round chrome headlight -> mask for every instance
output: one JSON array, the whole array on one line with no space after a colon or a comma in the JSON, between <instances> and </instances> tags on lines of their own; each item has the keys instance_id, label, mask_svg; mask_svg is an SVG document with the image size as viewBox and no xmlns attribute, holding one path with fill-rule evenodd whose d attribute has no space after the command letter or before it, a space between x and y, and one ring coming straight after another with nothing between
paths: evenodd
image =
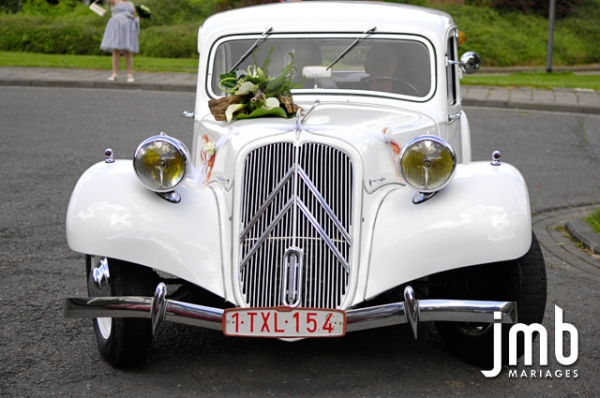
<instances>
[{"instance_id":1,"label":"round chrome headlight","mask_svg":"<svg viewBox=\"0 0 600 398\"><path fill-rule=\"evenodd\" d=\"M143 184L152 191L159 192L166 192L173 191L184 179L187 173L189 157L189 153L185 145L180 141L172 137L165 135L157 135L149 138L142 142L135 151L133 165L136 173Z\"/></svg>"},{"instance_id":2,"label":"round chrome headlight","mask_svg":"<svg viewBox=\"0 0 600 398\"><path fill-rule=\"evenodd\" d=\"M429 136L420 136L413 139L406 144L401 152L399 161L401 174L405 181L416 190L423 193L428 193L437 192L448 184L454 174L456 167L456 155L452 147L446 142L439 137Z\"/></svg>"}]
</instances>

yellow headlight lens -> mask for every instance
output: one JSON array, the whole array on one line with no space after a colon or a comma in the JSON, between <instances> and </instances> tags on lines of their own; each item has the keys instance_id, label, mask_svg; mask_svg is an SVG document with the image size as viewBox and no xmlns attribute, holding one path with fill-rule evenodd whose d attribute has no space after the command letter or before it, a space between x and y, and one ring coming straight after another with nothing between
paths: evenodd
<instances>
[{"instance_id":1,"label":"yellow headlight lens","mask_svg":"<svg viewBox=\"0 0 600 398\"><path fill-rule=\"evenodd\" d=\"M440 138L433 136L421 136L415 138L407 143L404 147L400 155L400 170L403 177L407 183L419 192L428 193L435 192L443 188L450 180L454 173L456 166L456 156L454 151L450 145Z\"/></svg>"},{"instance_id":2,"label":"yellow headlight lens","mask_svg":"<svg viewBox=\"0 0 600 398\"><path fill-rule=\"evenodd\" d=\"M184 144L180 141L174 138L164 135L159 135L147 139L140 144L135 152L133 164L137 175L145 186L154 191L159 192L168 192L173 190L182 182L186 175L189 156L188 151Z\"/></svg>"}]
</instances>

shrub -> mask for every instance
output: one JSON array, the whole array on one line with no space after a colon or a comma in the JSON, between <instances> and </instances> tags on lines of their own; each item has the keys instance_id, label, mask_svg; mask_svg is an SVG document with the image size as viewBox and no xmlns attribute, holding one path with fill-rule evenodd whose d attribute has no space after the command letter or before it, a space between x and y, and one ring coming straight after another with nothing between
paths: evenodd
<instances>
[{"instance_id":1,"label":"shrub","mask_svg":"<svg viewBox=\"0 0 600 398\"><path fill-rule=\"evenodd\" d=\"M149 26L176 25L190 23L196 23L199 25L209 16L216 12L218 0L171 0L167 1L163 0L140 0L151 9L153 14L150 20L143 21Z\"/></svg>"},{"instance_id":2,"label":"shrub","mask_svg":"<svg viewBox=\"0 0 600 398\"><path fill-rule=\"evenodd\" d=\"M175 25L194 23L200 24L211 15L215 13L232 9L263 4L273 3L275 0L171 0L167 1L163 0L140 0L152 10L153 14L152 19L148 22L148 26Z\"/></svg>"},{"instance_id":3,"label":"shrub","mask_svg":"<svg viewBox=\"0 0 600 398\"><path fill-rule=\"evenodd\" d=\"M63 16L72 13L75 9L80 8L84 9L85 8L80 0L59 0L54 3L51 3L45 0L27 0L22 2L21 12L25 15L52 16Z\"/></svg>"},{"instance_id":4,"label":"shrub","mask_svg":"<svg viewBox=\"0 0 600 398\"><path fill-rule=\"evenodd\" d=\"M58 0L56 5L49 5L46 0L22 0L23 10L17 14L0 14L0 50L86 55L101 54L99 47L110 12L101 18L93 13L78 0ZM448 12L467 35L467 43L461 46L461 51L472 50L479 52L486 66L545 65L548 27L547 17L506 10L500 11L487 5L501 0L465 0L466 6L432 6ZM141 21L140 46L141 55L170 58L197 58L197 28L214 12L233 8L273 2L269 0L137 0L151 8L153 14L152 19ZM600 0L575 0L579 4L573 9L570 17L557 21L554 36L554 65L568 65L600 62L600 7ZM394 2L421 4L431 0L386 0ZM12 0L0 0L0 7L8 6Z\"/></svg>"},{"instance_id":5,"label":"shrub","mask_svg":"<svg viewBox=\"0 0 600 398\"><path fill-rule=\"evenodd\" d=\"M5 13L15 13L19 11L20 5L20 0L0 0L0 12Z\"/></svg>"},{"instance_id":6,"label":"shrub","mask_svg":"<svg viewBox=\"0 0 600 398\"><path fill-rule=\"evenodd\" d=\"M495 8L499 10L520 11L539 15L545 17L549 17L549 12L550 0L493 0L492 5ZM574 7L580 3L580 0L556 0L555 11L555 17L558 19L564 18L571 14Z\"/></svg>"},{"instance_id":7,"label":"shrub","mask_svg":"<svg viewBox=\"0 0 600 398\"><path fill-rule=\"evenodd\" d=\"M93 14L91 16L86 14L85 18L74 19L70 18L56 18L28 15L6 15L0 18L0 51L19 51L58 54L100 55L105 53L99 48L107 18L100 18ZM140 54L153 57L176 58L194 58L198 57L197 48L197 35L200 24L196 23L176 26L159 26L142 28L139 38L140 42Z\"/></svg>"},{"instance_id":8,"label":"shrub","mask_svg":"<svg viewBox=\"0 0 600 398\"><path fill-rule=\"evenodd\" d=\"M23 16L16 18L3 17L0 21L0 50L11 51L20 51L61 54L101 54L98 45L103 33L102 27L85 24L74 24L67 22L55 20L49 17L35 16Z\"/></svg>"},{"instance_id":9,"label":"shrub","mask_svg":"<svg viewBox=\"0 0 600 398\"><path fill-rule=\"evenodd\" d=\"M140 36L140 54L146 56L152 57L173 58L194 58L198 57L197 42L197 37L199 24L188 24L184 25L172 26L160 26L150 27L141 31Z\"/></svg>"}]
</instances>

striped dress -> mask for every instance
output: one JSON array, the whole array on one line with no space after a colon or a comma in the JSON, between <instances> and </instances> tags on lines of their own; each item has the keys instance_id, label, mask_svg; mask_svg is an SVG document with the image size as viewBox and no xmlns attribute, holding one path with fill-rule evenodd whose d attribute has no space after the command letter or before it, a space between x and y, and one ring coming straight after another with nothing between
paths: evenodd
<instances>
[{"instance_id":1,"label":"striped dress","mask_svg":"<svg viewBox=\"0 0 600 398\"><path fill-rule=\"evenodd\" d=\"M107 24L102 41L100 46L101 50L107 51L111 51L115 49L120 50L126 50L135 53L139 53L138 32L138 26L134 19L135 9L131 2L121 2L112 7L112 15Z\"/></svg>"}]
</instances>

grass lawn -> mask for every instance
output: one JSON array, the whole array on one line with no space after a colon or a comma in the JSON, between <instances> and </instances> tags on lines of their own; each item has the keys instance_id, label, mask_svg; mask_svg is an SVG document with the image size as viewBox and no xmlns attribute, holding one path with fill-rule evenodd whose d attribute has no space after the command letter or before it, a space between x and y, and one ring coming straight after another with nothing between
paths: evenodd
<instances>
[{"instance_id":1,"label":"grass lawn","mask_svg":"<svg viewBox=\"0 0 600 398\"><path fill-rule=\"evenodd\" d=\"M600 72L597 74L574 74L570 72L555 72L551 73L539 72L528 72L524 73L517 73L505 75L495 75L477 74L463 77L461 84L472 85L501 86L510 87L525 87L544 88L548 89L555 88L576 88L600 90Z\"/></svg>"},{"instance_id":2,"label":"grass lawn","mask_svg":"<svg viewBox=\"0 0 600 398\"><path fill-rule=\"evenodd\" d=\"M49 54L18 52L10 52L0 51L0 67L35 67L58 68L101 69L111 70L111 57L109 53L105 56L92 56ZM162 72L182 72L197 73L198 67L198 59L166 58L153 58L141 56L134 56L134 71ZM120 65L124 68L124 60L122 57Z\"/></svg>"}]
</instances>

